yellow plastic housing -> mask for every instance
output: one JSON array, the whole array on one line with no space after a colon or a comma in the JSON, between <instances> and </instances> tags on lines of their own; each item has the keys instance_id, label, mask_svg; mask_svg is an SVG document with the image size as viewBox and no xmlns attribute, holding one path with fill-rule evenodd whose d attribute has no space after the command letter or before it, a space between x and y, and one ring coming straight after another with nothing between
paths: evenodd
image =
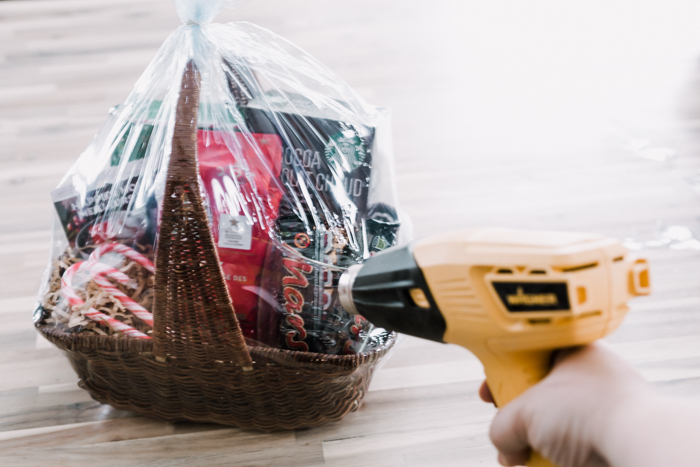
<instances>
[{"instance_id":1,"label":"yellow plastic housing","mask_svg":"<svg viewBox=\"0 0 700 467\"><path fill-rule=\"evenodd\" d=\"M502 406L545 377L551 368L551 353L556 349L587 344L605 336L618 327L628 310L627 302L631 297L651 293L648 265L645 259L632 258L627 249L617 240L595 234L527 231L504 229L474 229L436 236L415 243L413 249L415 259L446 322L444 341L462 346L473 352L484 366L488 384L498 406ZM551 465L535 454L529 465Z\"/></svg>"}]
</instances>

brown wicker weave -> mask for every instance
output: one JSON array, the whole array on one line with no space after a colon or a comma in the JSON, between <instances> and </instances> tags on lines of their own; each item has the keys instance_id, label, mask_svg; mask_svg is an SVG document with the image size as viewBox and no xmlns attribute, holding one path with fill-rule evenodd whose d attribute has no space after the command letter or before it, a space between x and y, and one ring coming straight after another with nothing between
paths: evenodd
<instances>
[{"instance_id":1,"label":"brown wicker weave","mask_svg":"<svg viewBox=\"0 0 700 467\"><path fill-rule=\"evenodd\" d=\"M183 75L164 199L156 260L153 340L75 333L70 335L53 326L38 323L37 328L46 338L65 351L80 379L79 383L95 400L123 409L168 421L188 420L258 428L266 431L310 427L337 420L360 406L376 363L393 345L395 338L393 334L385 345L376 351L355 355L337 356L246 346L227 291L199 191L196 145L196 128L199 94L199 73L191 61Z\"/></svg>"}]
</instances>

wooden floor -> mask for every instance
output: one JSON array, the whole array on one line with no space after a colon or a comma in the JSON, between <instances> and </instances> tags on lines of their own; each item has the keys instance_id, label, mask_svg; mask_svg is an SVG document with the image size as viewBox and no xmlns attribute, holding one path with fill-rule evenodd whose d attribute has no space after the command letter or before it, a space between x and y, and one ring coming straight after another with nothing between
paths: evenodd
<instances>
[{"instance_id":1,"label":"wooden floor","mask_svg":"<svg viewBox=\"0 0 700 467\"><path fill-rule=\"evenodd\" d=\"M664 392L700 399L700 120L698 64L700 37L693 23L699 12L692 2L664 2L663 6L635 9L634 2L564 2L373 0L259 0L219 17L219 21L250 20L276 31L315 55L372 102L393 109L398 192L404 210L412 216L416 237L465 226L496 226L595 231L626 238L651 258L655 294L634 302L628 320L608 341ZM495 454L486 434L495 411L475 396L483 374L480 364L463 349L404 337L374 379L363 407L342 421L318 429L269 434L209 425L161 423L95 403L76 384L76 376L63 356L34 332L30 314L49 251L52 210L48 194L104 121L109 107L122 101L163 40L179 24L171 0L0 0L0 465L89 466L125 465L350 466L496 466Z\"/></svg>"}]
</instances>

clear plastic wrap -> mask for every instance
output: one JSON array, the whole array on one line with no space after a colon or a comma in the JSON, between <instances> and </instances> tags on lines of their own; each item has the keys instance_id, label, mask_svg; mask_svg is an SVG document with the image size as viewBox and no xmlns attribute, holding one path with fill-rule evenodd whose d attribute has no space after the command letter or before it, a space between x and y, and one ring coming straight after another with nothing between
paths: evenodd
<instances>
[{"instance_id":1,"label":"clear plastic wrap","mask_svg":"<svg viewBox=\"0 0 700 467\"><path fill-rule=\"evenodd\" d=\"M52 254L34 321L66 334L111 336L115 339L151 339L153 329L155 266L161 216L182 77L188 64L193 63L200 79L197 125L197 150L200 193L227 289L238 322L249 345L337 355L362 353L385 345L389 334L346 312L339 303L336 287L341 271L398 242L400 223L395 201L388 112L366 104L350 87L310 56L276 34L248 23L208 24L222 7L239 5L241 1L176 0L176 6L183 23L166 40L124 103L111 109L106 123L51 195L56 211Z\"/></svg>"}]
</instances>

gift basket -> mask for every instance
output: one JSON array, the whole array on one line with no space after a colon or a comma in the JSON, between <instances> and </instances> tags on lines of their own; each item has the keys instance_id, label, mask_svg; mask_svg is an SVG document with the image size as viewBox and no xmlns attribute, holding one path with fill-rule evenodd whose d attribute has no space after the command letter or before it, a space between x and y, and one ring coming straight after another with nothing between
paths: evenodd
<instances>
[{"instance_id":1,"label":"gift basket","mask_svg":"<svg viewBox=\"0 0 700 467\"><path fill-rule=\"evenodd\" d=\"M124 103L112 109L104 126L52 194L55 211L53 250L33 317L38 331L66 353L79 377L79 384L99 402L169 421L185 420L218 423L269 430L308 427L336 420L359 407L376 365L394 344L396 336L346 312L339 302L336 283L345 269L398 242L400 223L395 204L387 112L365 104L347 85L307 54L273 33L248 23L210 24L215 15L232 1L175 0L183 24L169 36Z\"/></svg>"}]
</instances>

